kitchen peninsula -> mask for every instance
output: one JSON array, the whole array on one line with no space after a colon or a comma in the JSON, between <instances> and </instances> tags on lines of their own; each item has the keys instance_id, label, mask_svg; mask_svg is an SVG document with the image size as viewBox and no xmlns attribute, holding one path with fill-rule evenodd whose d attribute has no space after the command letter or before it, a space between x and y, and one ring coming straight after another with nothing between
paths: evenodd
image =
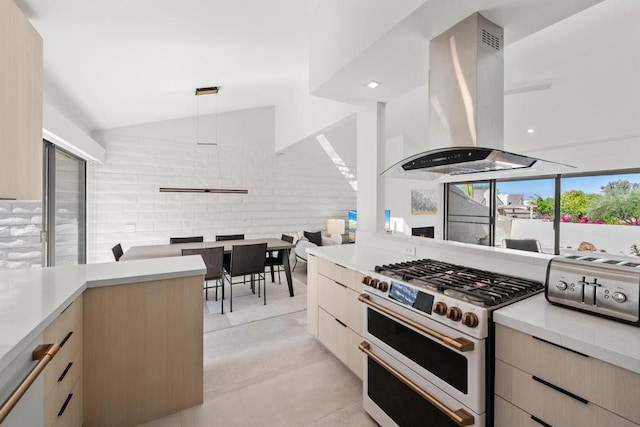
<instances>
[{"instance_id":1,"label":"kitchen peninsula","mask_svg":"<svg viewBox=\"0 0 640 427\"><path fill-rule=\"evenodd\" d=\"M51 419L62 425L136 425L203 402L202 305L202 278L206 270L201 257L172 257L168 258L0 272L0 401L4 401L32 367L31 354L36 346L54 340L62 346L60 350L7 419L9 425L51 425ZM46 375L52 375L56 378L49 382Z\"/></svg>"},{"instance_id":2,"label":"kitchen peninsula","mask_svg":"<svg viewBox=\"0 0 640 427\"><path fill-rule=\"evenodd\" d=\"M363 404L366 411L381 424L413 425L410 416L414 413L475 426L494 425L498 426L527 425L531 419L540 419L552 425L571 425L570 414L586 426L607 425L636 426L640 421L640 409L634 404L633 391L640 386L640 338L635 327L549 304L541 292L551 255L508 250L411 237L372 234L359 236L359 244L309 249L308 280L308 330L364 382ZM415 399L412 413L393 411L399 400ZM536 282L538 294L518 300L521 287ZM460 383L448 376L455 366L466 371L470 379ZM413 395L436 396L437 406ZM456 399L449 397L462 387L469 392ZM376 390L394 388L394 393L378 394ZM439 360L437 366L429 366L428 360ZM505 300L512 289L518 293ZM424 392L417 393L415 385Z\"/></svg>"}]
</instances>

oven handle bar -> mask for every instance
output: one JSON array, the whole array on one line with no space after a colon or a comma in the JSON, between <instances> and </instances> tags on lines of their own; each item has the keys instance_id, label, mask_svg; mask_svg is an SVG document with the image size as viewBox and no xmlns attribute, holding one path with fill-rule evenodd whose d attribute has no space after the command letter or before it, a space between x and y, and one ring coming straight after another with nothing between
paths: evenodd
<instances>
[{"instance_id":1,"label":"oven handle bar","mask_svg":"<svg viewBox=\"0 0 640 427\"><path fill-rule=\"evenodd\" d=\"M364 341L357 347L371 359L403 383L446 415L453 421L460 426L469 426L474 424L474 417L462 408L454 411L441 402L436 398L426 392L382 359L373 353L370 349L370 344Z\"/></svg>"},{"instance_id":2,"label":"oven handle bar","mask_svg":"<svg viewBox=\"0 0 640 427\"><path fill-rule=\"evenodd\" d=\"M388 316L406 324L436 339L461 352L465 352L474 350L474 342L462 337L452 338L426 327L419 323L411 319L401 315L385 307L370 300L369 294L360 294L358 300L382 312Z\"/></svg>"}]
</instances>

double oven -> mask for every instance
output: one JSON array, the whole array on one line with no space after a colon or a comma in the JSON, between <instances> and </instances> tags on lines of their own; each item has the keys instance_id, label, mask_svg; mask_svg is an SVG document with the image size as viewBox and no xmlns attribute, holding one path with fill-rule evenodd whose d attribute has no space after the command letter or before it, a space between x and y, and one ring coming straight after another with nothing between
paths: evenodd
<instances>
[{"instance_id":1,"label":"double oven","mask_svg":"<svg viewBox=\"0 0 640 427\"><path fill-rule=\"evenodd\" d=\"M488 426L493 424L493 325L491 321L491 309L542 291L543 287L540 283L463 267L432 260L419 260L377 268L378 272L364 277L365 291L359 298L363 305L364 327L364 339L359 348L366 356L364 367L363 404L366 411L382 426L426 426L437 427L460 426Z\"/></svg>"}]
</instances>

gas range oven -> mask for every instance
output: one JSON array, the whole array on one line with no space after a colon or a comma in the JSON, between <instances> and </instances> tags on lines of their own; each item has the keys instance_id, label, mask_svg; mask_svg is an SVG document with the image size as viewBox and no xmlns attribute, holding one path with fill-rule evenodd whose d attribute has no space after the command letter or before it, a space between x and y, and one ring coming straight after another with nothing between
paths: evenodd
<instances>
[{"instance_id":1,"label":"gas range oven","mask_svg":"<svg viewBox=\"0 0 640 427\"><path fill-rule=\"evenodd\" d=\"M364 292L359 299L363 303L364 337L359 349L366 355L363 391L363 404L366 411L382 426L489 426L493 424L493 363L494 345L492 311L542 291L545 285L539 282L429 259L423 259L379 266L363 278Z\"/></svg>"}]
</instances>

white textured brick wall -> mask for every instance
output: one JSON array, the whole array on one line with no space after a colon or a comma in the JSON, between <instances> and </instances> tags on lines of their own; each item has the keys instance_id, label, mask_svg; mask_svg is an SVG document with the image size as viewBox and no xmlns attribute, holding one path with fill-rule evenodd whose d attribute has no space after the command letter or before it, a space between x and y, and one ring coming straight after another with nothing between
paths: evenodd
<instances>
[{"instance_id":1,"label":"white textured brick wall","mask_svg":"<svg viewBox=\"0 0 640 427\"><path fill-rule=\"evenodd\" d=\"M40 241L40 234L42 223L42 201L0 201L0 270L42 267L42 245Z\"/></svg>"},{"instance_id":2,"label":"white textured brick wall","mask_svg":"<svg viewBox=\"0 0 640 427\"><path fill-rule=\"evenodd\" d=\"M219 114L218 147L196 146L196 120L188 118L101 131L94 136L105 142L107 158L105 165L89 165L88 176L89 216L88 220L89 240L88 262L112 261L111 247L120 242L125 250L132 246L167 243L170 236L204 235L207 240L213 240L216 234L244 233L247 238L277 236L302 230L325 230L327 218L346 218L349 209L356 209L355 192L315 140L310 139L288 148L284 154L274 153L274 136L273 107ZM159 193L158 188L171 186L241 188L250 190L248 195ZM331 143L355 175L355 141L341 136ZM201 116L200 126L210 129L215 122L211 116Z\"/></svg>"}]
</instances>

